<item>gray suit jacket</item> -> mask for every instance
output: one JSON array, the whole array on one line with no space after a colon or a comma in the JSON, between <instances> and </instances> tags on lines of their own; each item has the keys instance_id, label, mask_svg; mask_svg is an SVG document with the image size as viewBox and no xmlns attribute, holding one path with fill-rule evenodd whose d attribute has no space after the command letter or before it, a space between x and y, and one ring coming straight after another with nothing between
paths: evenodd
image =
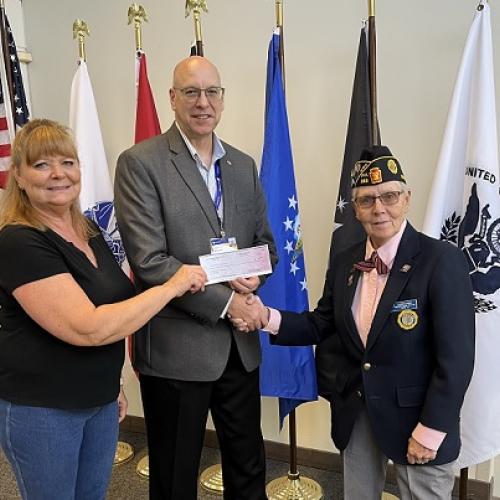
<instances>
[{"instance_id":1,"label":"gray suit jacket","mask_svg":"<svg viewBox=\"0 0 500 500\"><path fill-rule=\"evenodd\" d=\"M163 283L183 264L198 264L199 255L210 253L210 238L220 237L220 230L213 201L192 157L174 124L166 133L136 145L121 154L118 161L115 179L115 206L118 225L139 291ZM260 345L257 333L243 334L233 329L228 321L219 318L233 292L225 284L209 285L203 293L188 294L171 302L134 336L134 366L142 374L191 381L213 381L220 377L227 362L233 335L245 369L250 372L260 364ZM224 227L227 235L236 237L239 249L268 243L273 263L277 260L272 234L267 220L266 205L254 161L247 155L224 143L226 156L220 160L223 191Z\"/></svg>"}]
</instances>

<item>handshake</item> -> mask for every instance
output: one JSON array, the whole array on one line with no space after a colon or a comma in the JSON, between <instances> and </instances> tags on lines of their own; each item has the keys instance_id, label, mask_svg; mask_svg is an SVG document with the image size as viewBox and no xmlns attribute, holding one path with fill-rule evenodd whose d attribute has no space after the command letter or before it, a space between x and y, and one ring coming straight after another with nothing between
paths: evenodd
<instances>
[{"instance_id":1,"label":"handshake","mask_svg":"<svg viewBox=\"0 0 500 500\"><path fill-rule=\"evenodd\" d=\"M236 293L233 296L227 312L227 316L230 320L235 328L242 332L248 332L263 328L269 323L269 309L261 302L260 298L252 293L258 287L258 278L250 278L244 279L240 278L229 283L231 287Z\"/></svg>"}]
</instances>

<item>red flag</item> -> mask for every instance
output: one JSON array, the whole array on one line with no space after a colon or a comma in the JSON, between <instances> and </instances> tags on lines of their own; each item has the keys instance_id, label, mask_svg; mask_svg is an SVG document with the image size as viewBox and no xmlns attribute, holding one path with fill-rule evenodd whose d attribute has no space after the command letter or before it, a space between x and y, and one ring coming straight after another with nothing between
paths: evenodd
<instances>
[{"instance_id":1,"label":"red flag","mask_svg":"<svg viewBox=\"0 0 500 500\"><path fill-rule=\"evenodd\" d=\"M147 73L146 55L142 51L138 51L136 59L136 85L137 93L135 133L135 144L160 134L161 130L154 100ZM133 363L133 340L131 335L128 339L129 360ZM132 272L130 277L133 278Z\"/></svg>"},{"instance_id":2,"label":"red flag","mask_svg":"<svg viewBox=\"0 0 500 500\"><path fill-rule=\"evenodd\" d=\"M144 140L157 135L161 133L160 125L151 88L149 82L147 72L146 55L140 51L136 60L137 90L136 125L135 126L135 144Z\"/></svg>"}]
</instances>

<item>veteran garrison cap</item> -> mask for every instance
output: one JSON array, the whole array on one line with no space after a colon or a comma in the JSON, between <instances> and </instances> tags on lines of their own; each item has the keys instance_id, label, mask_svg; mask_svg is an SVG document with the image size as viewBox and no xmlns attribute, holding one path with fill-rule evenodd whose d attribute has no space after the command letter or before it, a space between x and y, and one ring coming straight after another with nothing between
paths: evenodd
<instances>
[{"instance_id":1,"label":"veteran garrison cap","mask_svg":"<svg viewBox=\"0 0 500 500\"><path fill-rule=\"evenodd\" d=\"M374 186L383 183L393 181L399 181L407 184L399 162L392 154L389 148L385 146L371 146L362 151L359 161L356 162L351 173L351 187Z\"/></svg>"}]
</instances>

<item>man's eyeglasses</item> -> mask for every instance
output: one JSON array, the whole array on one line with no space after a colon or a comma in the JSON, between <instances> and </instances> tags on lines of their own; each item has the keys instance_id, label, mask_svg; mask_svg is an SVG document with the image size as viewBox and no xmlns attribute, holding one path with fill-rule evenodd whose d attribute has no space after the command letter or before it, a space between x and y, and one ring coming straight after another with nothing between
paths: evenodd
<instances>
[{"instance_id":1,"label":"man's eyeglasses","mask_svg":"<svg viewBox=\"0 0 500 500\"><path fill-rule=\"evenodd\" d=\"M202 91L209 102L216 102L221 101L223 97L226 90L222 87L212 86L214 87L202 88L191 87L181 88L173 88L180 92L188 102L195 102L201 97Z\"/></svg>"},{"instance_id":2,"label":"man's eyeglasses","mask_svg":"<svg viewBox=\"0 0 500 500\"><path fill-rule=\"evenodd\" d=\"M385 206L391 206L397 204L399 200L400 196L404 191L389 191L377 196L360 196L355 199L354 202L359 208L367 209L372 207L377 199L380 199L381 203Z\"/></svg>"}]
</instances>

